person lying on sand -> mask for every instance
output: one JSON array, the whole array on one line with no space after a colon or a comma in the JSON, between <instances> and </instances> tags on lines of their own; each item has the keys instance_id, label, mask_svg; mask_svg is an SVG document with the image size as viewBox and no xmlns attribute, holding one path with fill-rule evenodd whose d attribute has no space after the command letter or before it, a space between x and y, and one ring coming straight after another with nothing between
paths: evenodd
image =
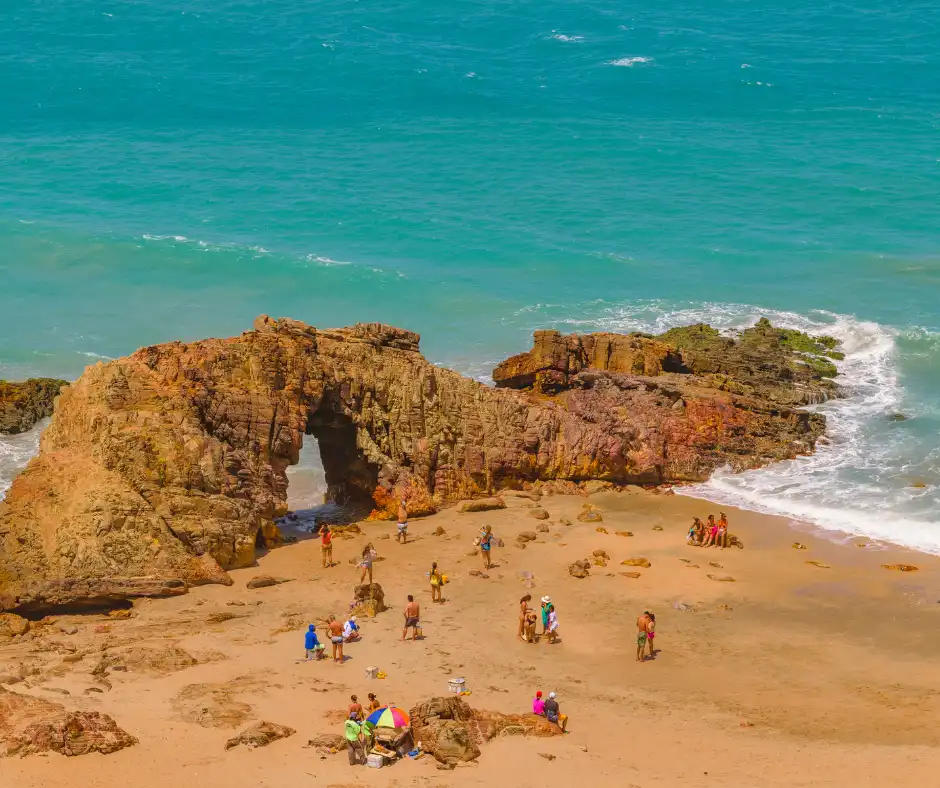
<instances>
[{"instance_id":1,"label":"person lying on sand","mask_svg":"<svg viewBox=\"0 0 940 788\"><path fill-rule=\"evenodd\" d=\"M412 640L416 640L418 629L420 625L420 608L417 602L414 601L413 595L407 595L408 603L405 608L404 612L405 622L402 637L403 642L406 638L407 632L409 628L413 630Z\"/></svg>"},{"instance_id":2,"label":"person lying on sand","mask_svg":"<svg viewBox=\"0 0 940 788\"><path fill-rule=\"evenodd\" d=\"M557 702L555 692L550 692L544 706L545 717L551 722L556 724L561 728L562 732L566 732L566 728L568 720L567 715L561 714L559 705Z\"/></svg>"},{"instance_id":3,"label":"person lying on sand","mask_svg":"<svg viewBox=\"0 0 940 788\"><path fill-rule=\"evenodd\" d=\"M347 643L361 639L361 633L356 621L356 616L352 616L344 623L343 630L343 639L345 643Z\"/></svg>"},{"instance_id":4,"label":"person lying on sand","mask_svg":"<svg viewBox=\"0 0 940 788\"><path fill-rule=\"evenodd\" d=\"M337 621L335 616L331 615L328 620L328 632L331 638L333 658L334 662L342 663L344 659L343 652L343 626Z\"/></svg>"},{"instance_id":5,"label":"person lying on sand","mask_svg":"<svg viewBox=\"0 0 940 788\"><path fill-rule=\"evenodd\" d=\"M305 651L307 660L313 659L318 660L325 658L325 646L319 642L314 623L310 624L308 630L305 634Z\"/></svg>"}]
</instances>

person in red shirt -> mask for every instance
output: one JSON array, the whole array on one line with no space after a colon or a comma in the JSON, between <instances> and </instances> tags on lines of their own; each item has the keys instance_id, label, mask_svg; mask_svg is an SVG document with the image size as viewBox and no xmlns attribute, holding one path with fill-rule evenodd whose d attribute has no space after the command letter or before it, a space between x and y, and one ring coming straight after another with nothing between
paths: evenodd
<instances>
[{"instance_id":1,"label":"person in red shirt","mask_svg":"<svg viewBox=\"0 0 940 788\"><path fill-rule=\"evenodd\" d=\"M328 524L324 524L321 529L321 551L323 568L329 568L333 566L332 557L332 532Z\"/></svg>"}]
</instances>

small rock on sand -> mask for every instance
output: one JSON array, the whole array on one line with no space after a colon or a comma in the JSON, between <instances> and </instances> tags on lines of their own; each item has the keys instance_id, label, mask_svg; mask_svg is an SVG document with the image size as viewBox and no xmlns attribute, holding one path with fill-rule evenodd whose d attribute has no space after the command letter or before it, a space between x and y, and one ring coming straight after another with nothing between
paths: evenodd
<instances>
[{"instance_id":1,"label":"small rock on sand","mask_svg":"<svg viewBox=\"0 0 940 788\"><path fill-rule=\"evenodd\" d=\"M499 497L480 498L479 499L465 500L458 503L456 508L458 513L467 513L505 509L506 505L505 501Z\"/></svg>"},{"instance_id":2,"label":"small rock on sand","mask_svg":"<svg viewBox=\"0 0 940 788\"><path fill-rule=\"evenodd\" d=\"M809 565L815 566L819 568L827 569L832 568L827 564L817 561L813 560L809 560L805 562Z\"/></svg>"},{"instance_id":3,"label":"small rock on sand","mask_svg":"<svg viewBox=\"0 0 940 788\"><path fill-rule=\"evenodd\" d=\"M539 524L536 529L537 532L542 533L548 533L550 530L548 525L543 524Z\"/></svg>"},{"instance_id":4,"label":"small rock on sand","mask_svg":"<svg viewBox=\"0 0 940 788\"><path fill-rule=\"evenodd\" d=\"M900 564L892 564L890 565L880 565L884 568L893 571L908 572L918 571L918 567L912 565Z\"/></svg>"},{"instance_id":5,"label":"small rock on sand","mask_svg":"<svg viewBox=\"0 0 940 788\"><path fill-rule=\"evenodd\" d=\"M637 579L641 577L643 573L637 572L620 572L619 574L624 577L632 579Z\"/></svg>"},{"instance_id":6,"label":"small rock on sand","mask_svg":"<svg viewBox=\"0 0 940 788\"><path fill-rule=\"evenodd\" d=\"M657 525L652 527L652 530L655 531L660 532L664 531L664 527Z\"/></svg>"},{"instance_id":7,"label":"small rock on sand","mask_svg":"<svg viewBox=\"0 0 940 788\"><path fill-rule=\"evenodd\" d=\"M538 520L547 520L550 516L547 510L539 507L533 509L528 512L529 516L530 516Z\"/></svg>"},{"instance_id":8,"label":"small rock on sand","mask_svg":"<svg viewBox=\"0 0 940 788\"><path fill-rule=\"evenodd\" d=\"M603 517L600 512L592 511L582 511L577 518L579 521L587 523L595 523L604 522Z\"/></svg>"},{"instance_id":9,"label":"small rock on sand","mask_svg":"<svg viewBox=\"0 0 940 788\"><path fill-rule=\"evenodd\" d=\"M732 576L726 575L717 575L709 573L707 576L711 580L719 582L736 582Z\"/></svg>"},{"instance_id":10,"label":"small rock on sand","mask_svg":"<svg viewBox=\"0 0 940 788\"><path fill-rule=\"evenodd\" d=\"M806 545L802 543L796 542L795 542L791 545L793 549L801 550L805 550L808 549Z\"/></svg>"},{"instance_id":11,"label":"small rock on sand","mask_svg":"<svg viewBox=\"0 0 940 788\"><path fill-rule=\"evenodd\" d=\"M519 542L524 542L535 541L537 538L537 534L532 531L524 531L517 535L516 540Z\"/></svg>"},{"instance_id":12,"label":"small rock on sand","mask_svg":"<svg viewBox=\"0 0 940 788\"><path fill-rule=\"evenodd\" d=\"M577 578L582 579L589 576L590 563L586 560L579 560L569 565L568 571L571 576Z\"/></svg>"},{"instance_id":13,"label":"small rock on sand","mask_svg":"<svg viewBox=\"0 0 940 788\"><path fill-rule=\"evenodd\" d=\"M623 537L632 537L634 536L633 532L627 531L616 531L615 535Z\"/></svg>"},{"instance_id":14,"label":"small rock on sand","mask_svg":"<svg viewBox=\"0 0 940 788\"><path fill-rule=\"evenodd\" d=\"M609 560L609 556L606 550L602 549L598 549L593 551L593 555L596 557L601 557Z\"/></svg>"},{"instance_id":15,"label":"small rock on sand","mask_svg":"<svg viewBox=\"0 0 940 788\"><path fill-rule=\"evenodd\" d=\"M652 563L646 558L642 557L633 558L627 559L621 562L621 565L628 566L633 566L645 568L650 568Z\"/></svg>"},{"instance_id":16,"label":"small rock on sand","mask_svg":"<svg viewBox=\"0 0 940 788\"><path fill-rule=\"evenodd\" d=\"M434 534L436 536L442 536L446 534L446 533L445 529L441 526L439 526L435 529Z\"/></svg>"}]
</instances>

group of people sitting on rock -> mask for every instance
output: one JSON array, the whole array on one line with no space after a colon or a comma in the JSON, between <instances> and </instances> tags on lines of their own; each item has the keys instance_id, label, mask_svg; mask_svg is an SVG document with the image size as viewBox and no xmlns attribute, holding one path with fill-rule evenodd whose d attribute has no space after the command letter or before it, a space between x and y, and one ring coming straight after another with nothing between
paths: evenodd
<instances>
[{"instance_id":1,"label":"group of people sitting on rock","mask_svg":"<svg viewBox=\"0 0 940 788\"><path fill-rule=\"evenodd\" d=\"M544 700L542 691L537 691L532 703L532 710L533 714L544 717L550 722L559 726L562 731L566 733L568 719L567 715L561 714L559 705L557 701L555 692L550 692L548 698Z\"/></svg>"},{"instance_id":2,"label":"group of people sitting on rock","mask_svg":"<svg viewBox=\"0 0 940 788\"><path fill-rule=\"evenodd\" d=\"M713 514L708 516L707 523L703 524L699 518L695 517L693 523L688 532L687 539L687 545L706 547L715 546L723 549L729 546L728 525L726 514L721 511L717 522Z\"/></svg>"},{"instance_id":3,"label":"group of people sitting on rock","mask_svg":"<svg viewBox=\"0 0 940 788\"><path fill-rule=\"evenodd\" d=\"M332 657L335 662L343 663L343 644L361 640L361 633L355 616L351 616L341 625L335 616L331 615L327 621L327 628L332 646ZM306 660L319 660L327 658L324 644L320 643L314 624L310 624L305 635L305 648Z\"/></svg>"},{"instance_id":4,"label":"group of people sitting on rock","mask_svg":"<svg viewBox=\"0 0 940 788\"><path fill-rule=\"evenodd\" d=\"M529 593L520 599L520 609L518 635L526 643L537 643L536 627L539 615L528 605L532 598ZM541 599L542 638L543 636L550 645L558 642L558 616L550 597L544 595Z\"/></svg>"}]
</instances>

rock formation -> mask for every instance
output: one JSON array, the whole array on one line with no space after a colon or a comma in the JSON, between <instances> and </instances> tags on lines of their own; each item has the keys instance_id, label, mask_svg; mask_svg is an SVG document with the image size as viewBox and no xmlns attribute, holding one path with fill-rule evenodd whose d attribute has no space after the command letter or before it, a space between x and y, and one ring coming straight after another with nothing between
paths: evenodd
<instances>
[{"instance_id":1,"label":"rock formation","mask_svg":"<svg viewBox=\"0 0 940 788\"><path fill-rule=\"evenodd\" d=\"M600 334L566 338L555 332L536 332L534 350L503 362L494 373L496 389L431 364L419 353L417 334L376 323L323 331L297 321L262 317L241 337L146 347L126 358L88 368L79 380L62 390L38 455L14 482L0 508L0 609L39 611L65 606L108 604L131 597L182 593L192 584L232 582L225 570L253 564L256 547L278 542L275 518L286 514L287 466L297 462L305 435L318 441L330 500L369 502L378 517L392 517L402 496L415 516L461 500L550 479L563 488L591 478L619 484L701 480L722 464L739 470L810 451L824 428L824 417L794 408L838 393L828 375L833 342L779 330L764 322L729 340L703 325L658 336Z\"/></svg>"},{"instance_id":2,"label":"rock formation","mask_svg":"<svg viewBox=\"0 0 940 788\"><path fill-rule=\"evenodd\" d=\"M0 434L16 434L30 429L38 421L52 414L54 401L62 387L68 385L66 381L46 378L38 378L19 383L0 380Z\"/></svg>"},{"instance_id":3,"label":"rock formation","mask_svg":"<svg viewBox=\"0 0 940 788\"><path fill-rule=\"evenodd\" d=\"M97 712L69 712L61 705L38 698L19 694L0 687L0 756L23 756L36 753L55 752L68 756L82 755L92 752L111 753L137 743L136 739L117 726L113 719Z\"/></svg>"},{"instance_id":4,"label":"rock formation","mask_svg":"<svg viewBox=\"0 0 940 788\"><path fill-rule=\"evenodd\" d=\"M457 695L433 698L417 705L410 712L412 732L415 741L421 741L423 749L442 763L465 762L480 757L480 745L498 736L521 735L547 737L561 735L561 730L543 717L529 714L511 715L473 709Z\"/></svg>"}]
</instances>

